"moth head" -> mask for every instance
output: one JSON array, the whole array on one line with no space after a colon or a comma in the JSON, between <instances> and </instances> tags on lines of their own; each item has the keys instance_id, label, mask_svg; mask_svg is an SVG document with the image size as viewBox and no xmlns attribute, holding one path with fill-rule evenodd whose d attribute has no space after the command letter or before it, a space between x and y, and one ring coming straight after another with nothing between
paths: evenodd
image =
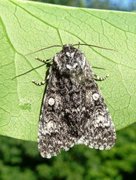
<instances>
[{"instance_id":1,"label":"moth head","mask_svg":"<svg viewBox=\"0 0 136 180\"><path fill-rule=\"evenodd\" d=\"M66 44L68 45L64 45L62 51L55 56L54 60L60 73L63 74L71 75L72 74L77 74L82 73L83 69L84 71L85 63L85 57L83 53L78 49L72 46L73 45Z\"/></svg>"}]
</instances>

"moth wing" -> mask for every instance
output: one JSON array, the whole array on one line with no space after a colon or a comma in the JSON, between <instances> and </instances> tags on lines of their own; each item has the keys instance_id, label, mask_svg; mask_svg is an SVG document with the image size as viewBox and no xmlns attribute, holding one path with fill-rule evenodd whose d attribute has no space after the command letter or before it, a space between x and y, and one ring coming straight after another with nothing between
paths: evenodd
<instances>
[{"instance_id":1,"label":"moth wing","mask_svg":"<svg viewBox=\"0 0 136 180\"><path fill-rule=\"evenodd\" d=\"M59 119L59 116L52 114L47 113L45 117L43 117L40 121L39 127L38 142L38 148L42 157L50 158L53 156L55 156L60 153L62 149L66 151L75 144L76 140L76 138L70 136L68 132L68 128L69 129L66 124L61 122L61 119ZM59 123L60 122L62 123Z\"/></svg>"},{"instance_id":2,"label":"moth wing","mask_svg":"<svg viewBox=\"0 0 136 180\"><path fill-rule=\"evenodd\" d=\"M76 136L71 136L71 131L74 129L71 129L63 112L64 110L62 96L56 87L54 89L54 81L55 83L57 82L55 73L53 72L49 78L49 81L48 86L46 91L46 95L44 95L43 103L42 106L40 119L39 123L38 142L38 148L42 157L46 158L50 158L53 156L55 156L61 152L61 150L65 150L66 151L74 145L77 140Z\"/></svg>"},{"instance_id":3,"label":"moth wing","mask_svg":"<svg viewBox=\"0 0 136 180\"><path fill-rule=\"evenodd\" d=\"M110 115L108 111L108 109L100 92L98 86L94 80L93 73L91 67L90 68L86 61L86 67L85 65L86 73L84 74L85 78L85 82L84 86L85 90L83 91L82 91L84 99L84 106L82 110L81 111L81 123L82 121L80 128L82 132L82 135L76 143L77 144L83 144L87 145L91 148L99 149L101 150L108 149L112 148L115 143L116 137L116 135L115 128Z\"/></svg>"},{"instance_id":4,"label":"moth wing","mask_svg":"<svg viewBox=\"0 0 136 180\"><path fill-rule=\"evenodd\" d=\"M47 119L44 119L44 123L41 119L40 126L38 142L38 146L40 153L42 157L51 158L53 156L57 156L55 155L59 154L62 149L66 151L75 144L76 139L70 136L69 135L67 131L68 128L66 127L64 128L60 127L66 124L61 124L61 125L57 122L59 121L58 117L54 117L55 119L56 120L50 119L49 118L47 123ZM48 115L47 116L48 118Z\"/></svg>"},{"instance_id":5,"label":"moth wing","mask_svg":"<svg viewBox=\"0 0 136 180\"><path fill-rule=\"evenodd\" d=\"M110 115L102 97L100 94L97 94L99 98L98 97L97 102L94 101L93 113L90 113L90 118L87 119L84 125L83 127L82 125L83 134L81 138L77 141L77 144L84 144L90 147L91 148L102 150L106 149L107 150L112 148L115 143L116 137L116 135L115 128ZM98 90L97 93L99 92ZM93 99L93 94L92 97Z\"/></svg>"}]
</instances>

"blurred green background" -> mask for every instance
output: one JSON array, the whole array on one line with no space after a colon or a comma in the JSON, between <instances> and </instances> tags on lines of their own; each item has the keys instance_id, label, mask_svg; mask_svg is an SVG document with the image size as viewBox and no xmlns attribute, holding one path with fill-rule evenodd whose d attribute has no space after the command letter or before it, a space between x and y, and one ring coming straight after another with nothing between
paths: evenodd
<instances>
[{"instance_id":1,"label":"blurred green background","mask_svg":"<svg viewBox=\"0 0 136 180\"><path fill-rule=\"evenodd\" d=\"M63 179L70 180L83 180L81 179L90 180L127 180L127 179L131 180L136 179L136 124L134 124L118 132L117 133L117 141L116 145L112 150L108 151L99 151L91 149L81 145L80 146L76 146L67 152L63 152L58 156L51 159L42 159L39 154L37 148L37 143L31 142L25 142L23 141L1 136L0 141L0 180L11 180L15 179L22 180L52 180L56 179L63 180ZM115 0L40 0L45 2L59 4L91 8L108 9L112 9L128 11L132 11L136 10L136 0L127 0L123 1Z\"/></svg>"}]
</instances>

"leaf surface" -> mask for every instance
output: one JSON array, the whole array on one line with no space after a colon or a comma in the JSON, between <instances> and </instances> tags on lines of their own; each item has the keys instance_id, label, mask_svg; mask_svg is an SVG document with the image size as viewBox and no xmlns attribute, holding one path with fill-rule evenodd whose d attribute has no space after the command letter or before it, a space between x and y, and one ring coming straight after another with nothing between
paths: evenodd
<instances>
[{"instance_id":1,"label":"leaf surface","mask_svg":"<svg viewBox=\"0 0 136 180\"><path fill-rule=\"evenodd\" d=\"M35 60L35 57L46 59L53 57L56 52L60 51L60 48L54 48L39 52L34 54L28 55L27 54L47 46L59 44L71 44L80 42L97 45L103 47L114 49L114 51L106 50L92 47L82 46L80 48L85 54L90 64L96 67L104 68L105 70L94 68L94 71L97 75L102 76L109 74L109 78L105 81L99 83L100 88L110 111L117 130L121 129L135 122L136 120L136 44L136 29L135 24L136 14L134 13L98 10L60 6L40 3L11 0L0 1L0 134L3 135L20 139L36 141L37 137L38 124L40 108L44 91L44 87L38 87L31 83L32 79L40 81L45 79L45 67L40 68L12 80L12 78L42 64Z\"/></svg>"}]
</instances>

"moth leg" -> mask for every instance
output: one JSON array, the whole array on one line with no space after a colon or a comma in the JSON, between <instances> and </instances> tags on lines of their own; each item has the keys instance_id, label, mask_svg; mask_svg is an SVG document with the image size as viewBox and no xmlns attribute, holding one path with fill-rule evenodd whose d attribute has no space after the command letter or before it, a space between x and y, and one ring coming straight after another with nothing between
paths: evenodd
<instances>
[{"instance_id":1,"label":"moth leg","mask_svg":"<svg viewBox=\"0 0 136 180\"><path fill-rule=\"evenodd\" d=\"M32 80L32 83L36 84L34 85L40 86L45 85L46 81L45 80L40 82L36 82L35 80Z\"/></svg>"},{"instance_id":2,"label":"moth leg","mask_svg":"<svg viewBox=\"0 0 136 180\"><path fill-rule=\"evenodd\" d=\"M102 69L100 70L105 70L105 68L101 67L93 66L89 68Z\"/></svg>"},{"instance_id":3,"label":"moth leg","mask_svg":"<svg viewBox=\"0 0 136 180\"><path fill-rule=\"evenodd\" d=\"M49 69L51 68L49 68L51 65L51 59L44 60L37 57L35 59L41 62L44 62L46 65L47 69L45 77L45 80L44 80L40 82L38 82L34 80L32 80L32 84L33 83L38 86L40 86L44 85L48 82L49 76Z\"/></svg>"},{"instance_id":4,"label":"moth leg","mask_svg":"<svg viewBox=\"0 0 136 180\"><path fill-rule=\"evenodd\" d=\"M48 82L49 78L49 74L47 72L46 74L46 78L44 79L47 79L40 82L38 82L34 80L32 80L32 84L33 83L38 86L40 86L44 85ZM48 71L48 70L47 69L47 71Z\"/></svg>"},{"instance_id":5,"label":"moth leg","mask_svg":"<svg viewBox=\"0 0 136 180\"><path fill-rule=\"evenodd\" d=\"M51 65L51 59L46 59L46 60L38 58L37 56L35 59L41 62L42 62L47 65Z\"/></svg>"},{"instance_id":6,"label":"moth leg","mask_svg":"<svg viewBox=\"0 0 136 180\"><path fill-rule=\"evenodd\" d=\"M98 75L94 74L93 75L94 80L99 81L105 81L103 80L108 79L106 78L110 76L108 75L107 75L103 77L99 77Z\"/></svg>"}]
</instances>

